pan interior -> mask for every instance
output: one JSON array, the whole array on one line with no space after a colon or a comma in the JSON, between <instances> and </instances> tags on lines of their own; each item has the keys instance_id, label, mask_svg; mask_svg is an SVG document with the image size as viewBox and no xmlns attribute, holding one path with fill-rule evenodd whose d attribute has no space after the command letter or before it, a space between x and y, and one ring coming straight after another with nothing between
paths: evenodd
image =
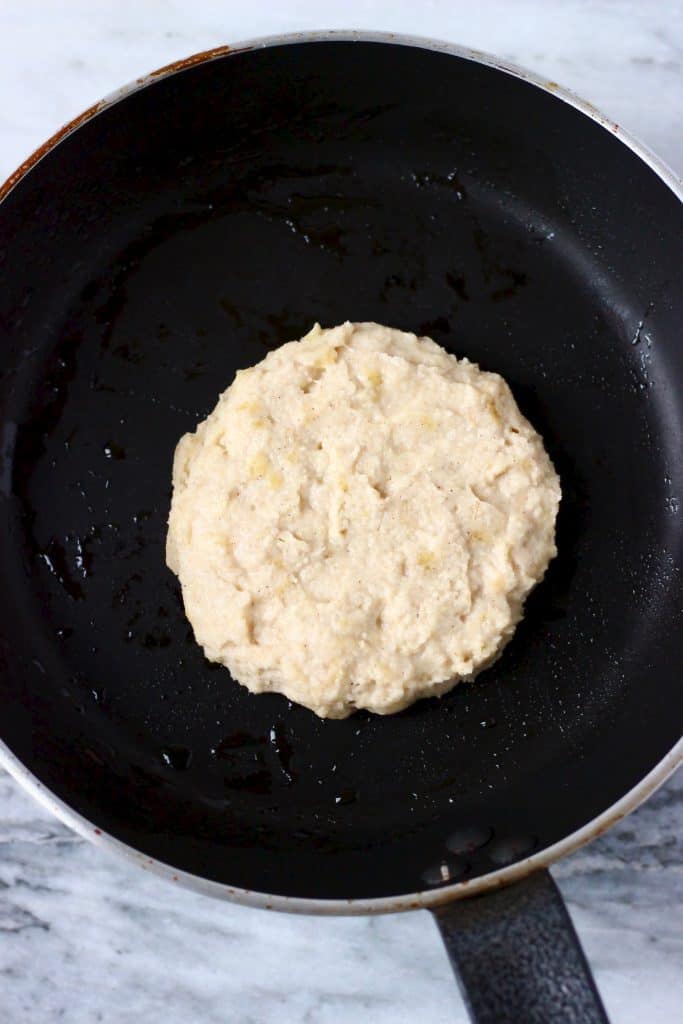
<instances>
[{"instance_id":1,"label":"pan interior","mask_svg":"<svg viewBox=\"0 0 683 1024\"><path fill-rule=\"evenodd\" d=\"M483 874L561 839L610 805L661 759L681 733L679 643L683 392L680 202L659 178L608 131L549 94L497 70L454 56L398 45L339 41L289 45L237 53L160 80L110 107L62 142L25 177L0 206L0 314L2 378L0 728L3 739L47 787L101 828L173 866L241 888L302 897L384 897ZM324 721L278 696L252 696L201 656L183 613L178 584L163 562L172 452L178 437L205 416L236 372L319 321L327 327L345 320L374 320L421 334L506 376L524 412L543 436L564 484L557 557L502 658L475 683L386 719L361 713L341 722Z\"/></svg>"}]
</instances>

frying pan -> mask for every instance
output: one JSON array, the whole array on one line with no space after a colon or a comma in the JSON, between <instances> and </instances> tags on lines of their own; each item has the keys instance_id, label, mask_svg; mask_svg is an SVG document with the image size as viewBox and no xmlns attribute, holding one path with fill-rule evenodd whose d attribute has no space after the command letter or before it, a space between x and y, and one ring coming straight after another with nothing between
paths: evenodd
<instances>
[{"instance_id":1,"label":"frying pan","mask_svg":"<svg viewBox=\"0 0 683 1024\"><path fill-rule=\"evenodd\" d=\"M3 765L76 830L179 883L255 906L316 913L368 913L424 907L434 911L476 1020L600 1021L605 1013L546 865L598 834L648 796L681 761L680 633L683 466L682 191L658 161L585 103L490 57L422 40L345 33L278 38L205 53L146 77L83 114L28 160L0 192L1 468L0 723ZM507 377L523 411L545 438L565 491L558 524L558 553L504 656L478 680L386 719L361 712L344 721L324 721L277 695L253 696L202 657L186 621L176 580L163 563L172 452L178 437L205 416L234 373L319 322L330 326L344 320L374 320L425 335Z\"/></svg>"}]
</instances>

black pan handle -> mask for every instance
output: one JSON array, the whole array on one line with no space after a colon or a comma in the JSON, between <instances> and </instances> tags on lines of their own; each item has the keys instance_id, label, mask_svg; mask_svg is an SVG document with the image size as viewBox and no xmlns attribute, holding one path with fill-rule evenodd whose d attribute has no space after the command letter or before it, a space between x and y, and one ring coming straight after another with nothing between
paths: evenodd
<instances>
[{"instance_id":1,"label":"black pan handle","mask_svg":"<svg viewBox=\"0 0 683 1024\"><path fill-rule=\"evenodd\" d=\"M449 903L433 911L472 1021L476 1024L610 1024L584 954L561 895L548 871L541 870L514 884L489 893Z\"/></svg>"}]
</instances>

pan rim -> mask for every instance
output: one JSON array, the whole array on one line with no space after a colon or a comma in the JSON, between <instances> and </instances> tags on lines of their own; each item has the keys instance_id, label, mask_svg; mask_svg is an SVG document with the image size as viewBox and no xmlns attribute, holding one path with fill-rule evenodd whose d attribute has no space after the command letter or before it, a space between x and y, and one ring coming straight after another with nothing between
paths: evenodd
<instances>
[{"instance_id":1,"label":"pan rim","mask_svg":"<svg viewBox=\"0 0 683 1024\"><path fill-rule=\"evenodd\" d=\"M329 915L351 915L394 912L415 909L433 909L445 903L513 883L567 855L603 833L646 800L683 762L683 737L637 785L594 819L554 844L514 864L472 879L430 890L380 898L316 899L274 895L235 887L184 871L147 855L91 823L45 786L0 738L0 765L37 801L71 829L97 845L121 855L158 875L203 894L258 908L297 913ZM157 81L194 66L246 51L284 45L333 41L384 43L441 52L484 65L530 83L578 110L612 134L644 162L683 203L683 183L670 167L646 146L587 101L557 83L513 63L481 51L430 38L397 33L342 30L285 33L256 38L194 54L138 78L111 93L62 127L37 149L0 185L0 204L28 172L68 136L107 108Z\"/></svg>"},{"instance_id":2,"label":"pan rim","mask_svg":"<svg viewBox=\"0 0 683 1024\"><path fill-rule=\"evenodd\" d=\"M683 181L664 160L639 139L603 113L600 109L567 87L515 63L477 49L418 35L378 31L335 29L303 31L262 36L218 46L175 61L134 79L109 93L62 126L31 153L0 185L0 204L38 162L76 130L99 114L134 93L148 87L156 82L194 66L253 50L304 43L329 42L374 42L444 53L486 66L527 82L573 107L611 133L645 163L683 203Z\"/></svg>"},{"instance_id":3,"label":"pan rim","mask_svg":"<svg viewBox=\"0 0 683 1024\"><path fill-rule=\"evenodd\" d=\"M601 835L643 803L683 764L683 737L660 762L631 790L594 819L556 843L513 864L470 880L465 880L433 890L426 890L386 897L320 899L271 894L236 887L184 871L146 854L96 826L55 794L32 773L4 742L0 739L0 765L36 800L64 824L97 846L119 855L162 878L205 895L257 908L303 914L338 916L387 913L419 909L433 910L452 901L473 896L511 884L538 870L549 867L556 861Z\"/></svg>"}]
</instances>

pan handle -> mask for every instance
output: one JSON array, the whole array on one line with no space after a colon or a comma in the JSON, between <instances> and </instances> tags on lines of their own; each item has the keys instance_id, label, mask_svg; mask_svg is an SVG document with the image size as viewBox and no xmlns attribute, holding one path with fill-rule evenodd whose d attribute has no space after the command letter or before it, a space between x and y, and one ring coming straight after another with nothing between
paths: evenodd
<instances>
[{"instance_id":1,"label":"pan handle","mask_svg":"<svg viewBox=\"0 0 683 1024\"><path fill-rule=\"evenodd\" d=\"M609 1023L589 967L561 895L548 870L540 870L517 883L485 894L449 903L432 911L444 942L472 1021L478 1024L604 1024Z\"/></svg>"}]
</instances>

